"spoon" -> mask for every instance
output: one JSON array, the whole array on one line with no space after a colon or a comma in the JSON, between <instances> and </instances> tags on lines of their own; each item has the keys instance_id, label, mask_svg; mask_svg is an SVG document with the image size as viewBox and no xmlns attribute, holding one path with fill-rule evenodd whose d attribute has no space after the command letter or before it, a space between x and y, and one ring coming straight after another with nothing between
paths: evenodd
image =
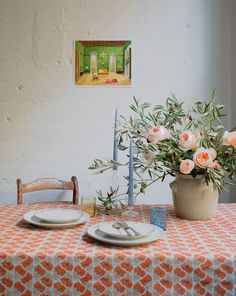
<instances>
[{"instance_id":1,"label":"spoon","mask_svg":"<svg viewBox=\"0 0 236 296\"><path fill-rule=\"evenodd\" d=\"M123 228L121 223L119 222L114 222L116 223L112 224L112 227L116 229L123 229L126 233L128 237L132 237L132 236L127 229Z\"/></svg>"}]
</instances>

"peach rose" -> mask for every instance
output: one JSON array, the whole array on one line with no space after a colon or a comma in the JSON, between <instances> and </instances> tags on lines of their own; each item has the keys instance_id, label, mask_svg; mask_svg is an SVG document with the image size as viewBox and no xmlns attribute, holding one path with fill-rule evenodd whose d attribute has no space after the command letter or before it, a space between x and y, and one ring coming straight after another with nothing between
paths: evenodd
<instances>
[{"instance_id":1,"label":"peach rose","mask_svg":"<svg viewBox=\"0 0 236 296\"><path fill-rule=\"evenodd\" d=\"M211 166L216 156L216 152L215 149L211 148L212 149L206 149L202 147L198 149L197 149L193 156L193 160L196 165L202 168L206 168Z\"/></svg>"},{"instance_id":2,"label":"peach rose","mask_svg":"<svg viewBox=\"0 0 236 296\"><path fill-rule=\"evenodd\" d=\"M208 167L218 170L222 169L221 168L221 165L216 161L212 161L214 162Z\"/></svg>"},{"instance_id":3,"label":"peach rose","mask_svg":"<svg viewBox=\"0 0 236 296\"><path fill-rule=\"evenodd\" d=\"M236 132L226 132L228 131L224 132L223 139L223 144L226 145L230 145L234 147L235 149L236 147Z\"/></svg>"},{"instance_id":4,"label":"peach rose","mask_svg":"<svg viewBox=\"0 0 236 296\"><path fill-rule=\"evenodd\" d=\"M171 138L170 137L170 132L163 126L155 126L149 131L148 138L150 142L152 142L156 143L163 140Z\"/></svg>"},{"instance_id":5,"label":"peach rose","mask_svg":"<svg viewBox=\"0 0 236 296\"><path fill-rule=\"evenodd\" d=\"M184 159L186 160L182 160L180 164L180 172L184 174L188 174L192 172L190 171L192 171L194 167L194 163L193 161L189 159Z\"/></svg>"},{"instance_id":6,"label":"peach rose","mask_svg":"<svg viewBox=\"0 0 236 296\"><path fill-rule=\"evenodd\" d=\"M187 151L191 149L195 150L197 148L198 144L197 137L190 131L185 131L181 133L180 137L179 146L182 150Z\"/></svg>"}]
</instances>

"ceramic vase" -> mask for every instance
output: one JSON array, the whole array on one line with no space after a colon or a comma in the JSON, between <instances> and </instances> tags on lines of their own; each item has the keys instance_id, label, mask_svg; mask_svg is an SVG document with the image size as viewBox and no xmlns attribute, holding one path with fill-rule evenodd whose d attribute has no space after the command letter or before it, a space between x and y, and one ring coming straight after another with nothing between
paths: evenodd
<instances>
[{"instance_id":1,"label":"ceramic vase","mask_svg":"<svg viewBox=\"0 0 236 296\"><path fill-rule=\"evenodd\" d=\"M210 219L214 217L217 209L219 194L218 190L214 188L213 184L206 185L204 176L198 175L195 179L190 175L176 174L176 179L169 184L172 190L172 194L175 211L177 216L185 219L192 220L201 220Z\"/></svg>"}]
</instances>

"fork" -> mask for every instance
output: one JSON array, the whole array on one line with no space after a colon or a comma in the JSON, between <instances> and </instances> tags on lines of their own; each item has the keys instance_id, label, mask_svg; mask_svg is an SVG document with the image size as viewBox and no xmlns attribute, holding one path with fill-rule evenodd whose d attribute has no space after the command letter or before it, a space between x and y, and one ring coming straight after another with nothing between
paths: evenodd
<instances>
[{"instance_id":1,"label":"fork","mask_svg":"<svg viewBox=\"0 0 236 296\"><path fill-rule=\"evenodd\" d=\"M128 230L129 229L133 231L136 237L137 236L141 234L133 228L129 226L128 225L127 223L123 221L119 221L119 222L124 230Z\"/></svg>"},{"instance_id":2,"label":"fork","mask_svg":"<svg viewBox=\"0 0 236 296\"><path fill-rule=\"evenodd\" d=\"M128 229L123 227L121 222L119 221L115 222L112 226L113 228L118 229L118 230L122 228L126 233L128 237L132 237L132 236L128 230L126 230Z\"/></svg>"}]
</instances>

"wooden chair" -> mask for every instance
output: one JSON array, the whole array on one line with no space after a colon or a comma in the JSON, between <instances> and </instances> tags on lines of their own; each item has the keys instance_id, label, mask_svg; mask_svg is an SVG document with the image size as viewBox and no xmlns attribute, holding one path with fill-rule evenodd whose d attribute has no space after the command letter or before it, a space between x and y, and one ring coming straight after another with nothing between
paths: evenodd
<instances>
[{"instance_id":1,"label":"wooden chair","mask_svg":"<svg viewBox=\"0 0 236 296\"><path fill-rule=\"evenodd\" d=\"M38 179L30 183L24 184L21 179L17 179L17 204L22 204L22 197L23 193L24 193L43 190L53 190L57 189L62 190L73 190L73 202L74 204L78 204L79 193L78 182L76 176L72 176L70 181L64 181L54 178L44 178Z\"/></svg>"}]
</instances>

